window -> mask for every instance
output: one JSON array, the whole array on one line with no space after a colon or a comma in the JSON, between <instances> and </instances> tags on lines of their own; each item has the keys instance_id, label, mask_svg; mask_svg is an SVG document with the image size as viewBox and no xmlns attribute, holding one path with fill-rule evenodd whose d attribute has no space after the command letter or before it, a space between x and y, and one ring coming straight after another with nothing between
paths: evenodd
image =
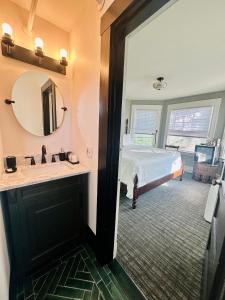
<instances>
[{"instance_id":1,"label":"window","mask_svg":"<svg viewBox=\"0 0 225 300\"><path fill-rule=\"evenodd\" d=\"M188 108L178 109L171 110L169 123L168 130L167 140L167 144L179 146L181 151L194 152L195 144L205 143L209 135L210 128L213 111L213 107L211 104L210 106L192 107Z\"/></svg>"},{"instance_id":2,"label":"window","mask_svg":"<svg viewBox=\"0 0 225 300\"><path fill-rule=\"evenodd\" d=\"M145 145L155 145L157 142L157 135L159 127L161 111L161 106L155 105L157 106L141 105L134 105L136 106L132 106L132 114L131 135L132 141L134 144Z\"/></svg>"}]
</instances>

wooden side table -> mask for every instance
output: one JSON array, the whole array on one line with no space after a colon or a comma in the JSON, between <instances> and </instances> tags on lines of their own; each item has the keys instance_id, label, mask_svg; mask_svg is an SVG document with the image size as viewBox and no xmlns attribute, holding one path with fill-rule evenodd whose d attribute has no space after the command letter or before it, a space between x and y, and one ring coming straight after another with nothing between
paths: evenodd
<instances>
[{"instance_id":1,"label":"wooden side table","mask_svg":"<svg viewBox=\"0 0 225 300\"><path fill-rule=\"evenodd\" d=\"M217 178L216 177L218 166L219 165L212 165L205 163L203 163L195 162L193 168L193 179L198 180L196 181L201 181L205 183L211 183L213 179Z\"/></svg>"}]
</instances>

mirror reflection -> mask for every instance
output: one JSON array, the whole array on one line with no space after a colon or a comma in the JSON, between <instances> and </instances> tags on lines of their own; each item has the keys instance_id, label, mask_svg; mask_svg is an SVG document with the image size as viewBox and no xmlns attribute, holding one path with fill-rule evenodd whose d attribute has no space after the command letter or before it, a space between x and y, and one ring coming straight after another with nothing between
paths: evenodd
<instances>
[{"instance_id":1,"label":"mirror reflection","mask_svg":"<svg viewBox=\"0 0 225 300\"><path fill-rule=\"evenodd\" d=\"M23 74L17 80L14 85L12 93L12 100L16 102L13 105L13 110L16 117L22 127L32 134L39 136L48 136L57 130L62 124L64 116L64 109L63 99L56 84L54 82L47 74L34 71L30 71Z\"/></svg>"}]
</instances>

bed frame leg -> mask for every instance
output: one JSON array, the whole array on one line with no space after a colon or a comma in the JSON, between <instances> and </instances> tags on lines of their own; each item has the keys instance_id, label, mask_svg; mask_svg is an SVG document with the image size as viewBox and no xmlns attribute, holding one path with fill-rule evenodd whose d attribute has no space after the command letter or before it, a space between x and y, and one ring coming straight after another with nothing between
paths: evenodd
<instances>
[{"instance_id":1,"label":"bed frame leg","mask_svg":"<svg viewBox=\"0 0 225 300\"><path fill-rule=\"evenodd\" d=\"M182 181L183 180L184 170L183 168L182 171L182 172L180 176L180 181Z\"/></svg>"},{"instance_id":2,"label":"bed frame leg","mask_svg":"<svg viewBox=\"0 0 225 300\"><path fill-rule=\"evenodd\" d=\"M136 207L136 205L138 197L138 176L136 175L134 179L134 184L133 193L132 208L135 209Z\"/></svg>"}]
</instances>

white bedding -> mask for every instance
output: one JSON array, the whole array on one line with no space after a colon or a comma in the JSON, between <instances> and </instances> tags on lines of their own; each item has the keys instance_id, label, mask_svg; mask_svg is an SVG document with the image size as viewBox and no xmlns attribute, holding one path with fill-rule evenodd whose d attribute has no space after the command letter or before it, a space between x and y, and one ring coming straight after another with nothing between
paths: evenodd
<instances>
[{"instance_id":1,"label":"white bedding","mask_svg":"<svg viewBox=\"0 0 225 300\"><path fill-rule=\"evenodd\" d=\"M182 166L182 162L180 153L176 151L171 151L163 149L155 148L147 146L124 146L122 153L122 164L120 174L120 178L123 183L127 185L127 197L133 199L133 194L134 178L137 173L138 176L138 187L144 186L144 185L159 179L180 170Z\"/></svg>"}]
</instances>

